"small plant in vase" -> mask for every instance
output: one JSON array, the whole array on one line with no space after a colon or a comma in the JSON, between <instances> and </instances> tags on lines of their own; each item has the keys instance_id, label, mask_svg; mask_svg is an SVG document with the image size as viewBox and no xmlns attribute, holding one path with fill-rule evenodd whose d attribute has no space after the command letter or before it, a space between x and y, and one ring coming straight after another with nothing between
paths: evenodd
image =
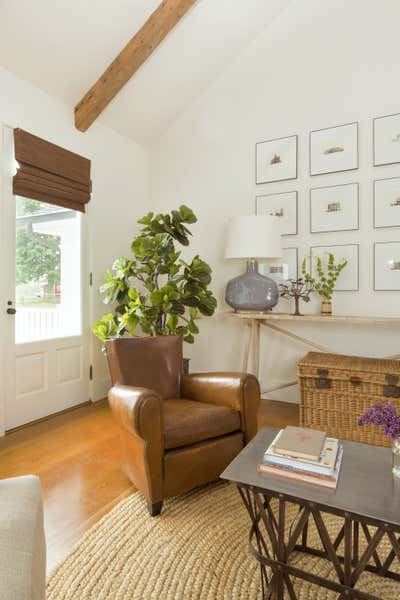
<instances>
[{"instance_id":1,"label":"small plant in vase","mask_svg":"<svg viewBox=\"0 0 400 600\"><path fill-rule=\"evenodd\" d=\"M383 434L393 441L392 454L393 475L400 477L400 415L394 405L389 402L383 403L377 402L370 408L365 411L360 417L358 421L358 425L361 426L373 424L380 427Z\"/></svg>"},{"instance_id":2,"label":"small plant in vase","mask_svg":"<svg viewBox=\"0 0 400 600\"><path fill-rule=\"evenodd\" d=\"M283 298L294 298L295 304L295 311L293 314L296 316L302 316L299 309L299 303L301 299L305 302L310 302L310 295L314 288L312 284L308 281L302 278L296 279L289 279L286 284L280 284L279 288L280 290L280 296Z\"/></svg>"},{"instance_id":3,"label":"small plant in vase","mask_svg":"<svg viewBox=\"0 0 400 600\"><path fill-rule=\"evenodd\" d=\"M320 257L316 257L315 262L316 272L316 276L314 277L307 271L306 258L303 260L302 267L302 273L305 279L322 298L321 311L321 315L332 315L332 298L337 280L345 267L346 267L348 261L344 259L336 265L333 253L328 253L328 258L325 266Z\"/></svg>"}]
</instances>

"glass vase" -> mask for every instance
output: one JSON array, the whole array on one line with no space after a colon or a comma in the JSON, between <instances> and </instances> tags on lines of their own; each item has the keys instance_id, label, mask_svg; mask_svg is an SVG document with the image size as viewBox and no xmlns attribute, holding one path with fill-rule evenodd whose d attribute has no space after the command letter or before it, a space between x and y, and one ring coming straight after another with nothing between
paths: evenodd
<instances>
[{"instance_id":1,"label":"glass vase","mask_svg":"<svg viewBox=\"0 0 400 600\"><path fill-rule=\"evenodd\" d=\"M400 438L398 438L393 442L392 453L392 467L393 475L400 478Z\"/></svg>"}]
</instances>

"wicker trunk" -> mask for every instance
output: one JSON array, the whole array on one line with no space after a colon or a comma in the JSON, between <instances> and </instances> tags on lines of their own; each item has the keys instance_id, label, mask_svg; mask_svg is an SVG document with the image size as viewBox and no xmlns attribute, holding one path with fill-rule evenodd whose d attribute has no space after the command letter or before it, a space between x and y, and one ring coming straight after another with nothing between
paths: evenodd
<instances>
[{"instance_id":1,"label":"wicker trunk","mask_svg":"<svg viewBox=\"0 0 400 600\"><path fill-rule=\"evenodd\" d=\"M301 395L300 412L300 422L302 426L326 431L328 436L383 446L391 446L391 441L381 433L379 428L372 425L358 427L358 418L368 408L378 401L383 402L389 401L400 409L400 361L394 360L369 358L310 352L298 364L298 372Z\"/></svg>"}]
</instances>

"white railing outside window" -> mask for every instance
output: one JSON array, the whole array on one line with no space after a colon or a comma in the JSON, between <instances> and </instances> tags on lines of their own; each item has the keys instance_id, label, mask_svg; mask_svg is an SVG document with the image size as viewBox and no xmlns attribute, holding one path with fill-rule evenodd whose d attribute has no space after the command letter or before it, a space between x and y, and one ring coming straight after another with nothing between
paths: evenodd
<instances>
[{"instance_id":1,"label":"white railing outside window","mask_svg":"<svg viewBox=\"0 0 400 600\"><path fill-rule=\"evenodd\" d=\"M60 307L48 308L18 306L16 317L16 343L25 343L58 337L62 337L66 335L73 335L74 332L67 325L65 315Z\"/></svg>"}]
</instances>

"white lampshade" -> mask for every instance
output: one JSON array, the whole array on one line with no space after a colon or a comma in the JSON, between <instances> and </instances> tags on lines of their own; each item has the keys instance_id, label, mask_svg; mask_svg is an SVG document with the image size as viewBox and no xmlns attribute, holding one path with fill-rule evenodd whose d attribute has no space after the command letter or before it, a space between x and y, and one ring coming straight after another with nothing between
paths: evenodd
<instances>
[{"instance_id":1,"label":"white lampshade","mask_svg":"<svg viewBox=\"0 0 400 600\"><path fill-rule=\"evenodd\" d=\"M229 226L225 254L225 258L234 259L247 259L282 258L281 230L280 219L281 218L267 215L252 215L250 216L241 216L232 218Z\"/></svg>"}]
</instances>

